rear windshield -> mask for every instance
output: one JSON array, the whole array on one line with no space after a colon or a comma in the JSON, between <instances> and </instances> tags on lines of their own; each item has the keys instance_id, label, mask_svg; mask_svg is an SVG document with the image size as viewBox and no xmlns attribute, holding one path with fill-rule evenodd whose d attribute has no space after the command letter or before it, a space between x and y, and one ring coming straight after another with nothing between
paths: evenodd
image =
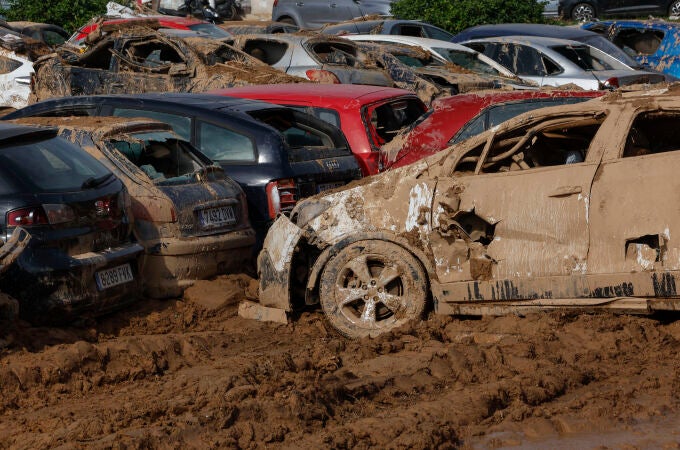
<instances>
[{"instance_id":1,"label":"rear windshield","mask_svg":"<svg viewBox=\"0 0 680 450\"><path fill-rule=\"evenodd\" d=\"M157 185L173 185L197 182L200 177L195 175L199 172L205 172L204 165L191 151L187 142L178 139L170 133L165 132L132 133L123 137L109 139L107 143L109 147L117 150L146 175ZM211 171L207 174L212 178L218 177L223 179L225 175L220 171Z\"/></svg>"},{"instance_id":2,"label":"rear windshield","mask_svg":"<svg viewBox=\"0 0 680 450\"><path fill-rule=\"evenodd\" d=\"M446 48L432 48L435 52L442 56L448 61L456 65L477 73L483 73L493 75L500 75L496 69L478 58L477 54Z\"/></svg>"},{"instance_id":3,"label":"rear windshield","mask_svg":"<svg viewBox=\"0 0 680 450\"><path fill-rule=\"evenodd\" d=\"M550 47L555 51L585 71L623 69L627 68L623 64L610 57L604 53L592 47L588 46L565 45Z\"/></svg>"},{"instance_id":4,"label":"rear windshield","mask_svg":"<svg viewBox=\"0 0 680 450\"><path fill-rule=\"evenodd\" d=\"M364 123L369 133L373 147L378 148L390 141L402 130L407 128L419 118L425 111L421 101L414 99L401 100L379 105L372 105L364 109L363 114Z\"/></svg>"},{"instance_id":5,"label":"rear windshield","mask_svg":"<svg viewBox=\"0 0 680 450\"><path fill-rule=\"evenodd\" d=\"M342 132L323 121L311 116L292 109L268 109L266 110L254 111L249 114L256 119L278 130L282 135L289 149L288 159L292 162L344 156L351 154Z\"/></svg>"},{"instance_id":6,"label":"rear windshield","mask_svg":"<svg viewBox=\"0 0 680 450\"><path fill-rule=\"evenodd\" d=\"M11 145L0 147L0 166L19 179L40 192L57 192L78 191L95 181L103 181L113 175L102 164L79 147L59 137L49 139L23 142L19 145Z\"/></svg>"}]
</instances>

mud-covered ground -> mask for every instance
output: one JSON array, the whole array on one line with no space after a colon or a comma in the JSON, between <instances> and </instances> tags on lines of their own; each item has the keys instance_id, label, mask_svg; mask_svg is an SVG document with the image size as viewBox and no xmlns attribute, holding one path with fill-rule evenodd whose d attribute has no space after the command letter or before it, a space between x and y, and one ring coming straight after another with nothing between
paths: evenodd
<instances>
[{"instance_id":1,"label":"mud-covered ground","mask_svg":"<svg viewBox=\"0 0 680 450\"><path fill-rule=\"evenodd\" d=\"M305 312L288 325L255 322L237 317L237 302L256 293L256 282L241 275L201 283L188 291L183 300L145 302L111 316L68 327L32 328L22 322L2 336L0 363L0 448L210 448L507 448L680 448L680 321L676 317L648 318L625 316L552 313L515 317L460 319L436 316L373 340L350 341L336 335L318 312Z\"/></svg>"}]
</instances>

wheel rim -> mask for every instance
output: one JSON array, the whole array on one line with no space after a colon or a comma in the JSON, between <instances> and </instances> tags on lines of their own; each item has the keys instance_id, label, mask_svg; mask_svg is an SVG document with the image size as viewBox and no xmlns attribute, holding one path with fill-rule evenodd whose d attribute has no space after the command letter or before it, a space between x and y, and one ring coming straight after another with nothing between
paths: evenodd
<instances>
[{"instance_id":1,"label":"wheel rim","mask_svg":"<svg viewBox=\"0 0 680 450\"><path fill-rule=\"evenodd\" d=\"M680 2L675 2L671 5L670 9L669 14L671 16L680 16Z\"/></svg>"},{"instance_id":2,"label":"wheel rim","mask_svg":"<svg viewBox=\"0 0 680 450\"><path fill-rule=\"evenodd\" d=\"M403 280L403 268L379 254L358 255L347 262L339 272L335 287L335 302L338 309L347 320L362 328L378 329L393 325L397 322L408 319L407 311L409 303L406 297L405 280Z\"/></svg>"},{"instance_id":3,"label":"wheel rim","mask_svg":"<svg viewBox=\"0 0 680 450\"><path fill-rule=\"evenodd\" d=\"M593 19L595 14L593 9L590 5L584 4L580 4L575 7L572 15L575 20L582 21L588 21Z\"/></svg>"}]
</instances>

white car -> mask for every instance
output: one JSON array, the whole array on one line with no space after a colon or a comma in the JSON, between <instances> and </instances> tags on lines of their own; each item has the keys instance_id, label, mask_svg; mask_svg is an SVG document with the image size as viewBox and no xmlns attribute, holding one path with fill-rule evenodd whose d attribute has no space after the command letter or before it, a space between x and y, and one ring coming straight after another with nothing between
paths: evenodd
<instances>
[{"instance_id":1,"label":"white car","mask_svg":"<svg viewBox=\"0 0 680 450\"><path fill-rule=\"evenodd\" d=\"M354 41L358 41L376 43L393 43L418 47L428 51L435 57L444 62L452 63L470 70L477 73L516 78L515 74L490 58L463 45L440 40L417 37L397 35L387 35L370 34L366 35L343 35L339 37Z\"/></svg>"},{"instance_id":2,"label":"white car","mask_svg":"<svg viewBox=\"0 0 680 450\"><path fill-rule=\"evenodd\" d=\"M664 74L632 69L618 60L596 48L579 42L561 39L532 36L504 36L466 41L461 44L480 52L509 69L521 79L534 82L541 86L558 86L572 83L586 90L611 89L625 85L661 82L665 80Z\"/></svg>"},{"instance_id":3,"label":"white car","mask_svg":"<svg viewBox=\"0 0 680 450\"><path fill-rule=\"evenodd\" d=\"M0 44L0 72L0 107L9 107L17 109L21 108L27 105L28 98L31 92L30 83L30 79L33 72L33 63L27 57L20 55ZM0 41L3 43L13 42L20 39L11 34L2 32L0 35Z\"/></svg>"}]
</instances>

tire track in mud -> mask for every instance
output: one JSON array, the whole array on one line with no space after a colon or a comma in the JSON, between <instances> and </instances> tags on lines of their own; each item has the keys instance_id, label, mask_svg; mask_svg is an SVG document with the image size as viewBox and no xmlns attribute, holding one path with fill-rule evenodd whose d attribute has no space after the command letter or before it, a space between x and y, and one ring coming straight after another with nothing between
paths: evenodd
<instances>
[{"instance_id":1,"label":"tire track in mud","mask_svg":"<svg viewBox=\"0 0 680 450\"><path fill-rule=\"evenodd\" d=\"M234 304L211 310L189 301L146 303L78 329L16 329L0 362L0 447L46 448L58 446L104 448L174 447L179 448L231 447L418 448L496 447L635 427L679 415L680 370L680 322L625 316L551 313L475 320L438 317L406 326L377 339L345 340L332 331L319 312L305 313L288 325L266 324L237 318ZM246 290L245 283L234 283L235 289Z\"/></svg>"}]
</instances>

